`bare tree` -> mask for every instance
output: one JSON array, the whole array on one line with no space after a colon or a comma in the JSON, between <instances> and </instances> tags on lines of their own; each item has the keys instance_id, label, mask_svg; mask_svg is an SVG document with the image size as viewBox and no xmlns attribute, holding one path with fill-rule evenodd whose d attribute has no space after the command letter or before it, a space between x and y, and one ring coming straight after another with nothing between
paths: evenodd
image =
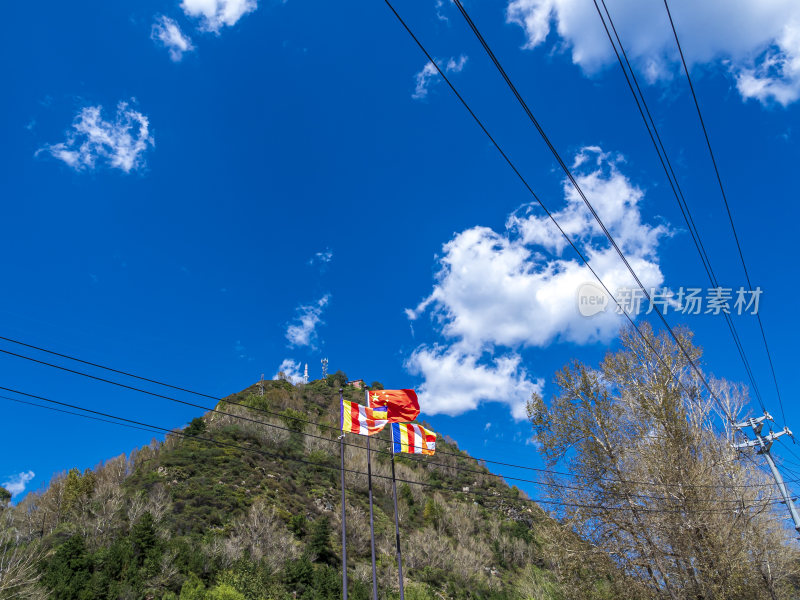
<instances>
[{"instance_id":1,"label":"bare tree","mask_svg":"<svg viewBox=\"0 0 800 600\"><path fill-rule=\"evenodd\" d=\"M362 508L347 502L346 505L346 518L349 525L347 529L347 552L350 557L360 557L367 556L370 551L370 537L369 528L357 525L367 522L368 516L367 512ZM337 528L341 531L341 503L339 503L333 517ZM385 553L390 556L394 548L394 537L392 536L387 545L388 547Z\"/></svg>"},{"instance_id":2,"label":"bare tree","mask_svg":"<svg viewBox=\"0 0 800 600\"><path fill-rule=\"evenodd\" d=\"M0 598L7 599L36 599L46 597L44 591L37 583L39 579L38 563L42 555L37 541L27 541L16 526L12 510L6 510L0 513Z\"/></svg>"},{"instance_id":3,"label":"bare tree","mask_svg":"<svg viewBox=\"0 0 800 600\"><path fill-rule=\"evenodd\" d=\"M227 562L232 563L246 553L255 561L263 560L274 569L282 567L286 561L298 556L299 552L297 544L290 533L276 515L274 508L270 507L262 500L258 498L250 508L247 514L234 521L232 534L226 539L220 550Z\"/></svg>"},{"instance_id":4,"label":"bare tree","mask_svg":"<svg viewBox=\"0 0 800 600\"><path fill-rule=\"evenodd\" d=\"M678 598L778 598L787 595L786 583L795 570L798 558L773 506L774 491L753 462L741 459L731 447L731 422L737 419L746 399L741 388L711 379L712 394L684 354L684 348L696 365L702 352L693 345L690 331L678 331L679 344L643 325L644 341L632 330L622 331L622 350L607 355L597 370L576 362L555 375L559 393L548 406L536 394L527 406L534 434L549 465L565 464L575 476L569 478L547 477L551 496L563 505L558 515L577 536L564 535L556 553L566 574L590 562L603 566L602 555L610 559L606 564L636 582L625 594L630 597Z\"/></svg>"},{"instance_id":5,"label":"bare tree","mask_svg":"<svg viewBox=\"0 0 800 600\"><path fill-rule=\"evenodd\" d=\"M160 483L153 486L148 495L146 509L153 517L156 522L163 525L162 521L172 508L172 501L169 493L165 487Z\"/></svg>"}]
</instances>

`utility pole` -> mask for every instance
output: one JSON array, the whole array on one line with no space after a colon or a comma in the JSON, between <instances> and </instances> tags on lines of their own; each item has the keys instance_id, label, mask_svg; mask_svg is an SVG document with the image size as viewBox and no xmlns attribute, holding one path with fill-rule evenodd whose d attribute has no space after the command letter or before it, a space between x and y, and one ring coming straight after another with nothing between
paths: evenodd
<instances>
[{"instance_id":1,"label":"utility pole","mask_svg":"<svg viewBox=\"0 0 800 600\"><path fill-rule=\"evenodd\" d=\"M744 428L751 428L756 439L734 445L737 449L757 448L756 452L763 455L769 466L776 484L783 499L781 502L787 506L796 531L800 532L800 517L794 504L793 500L777 467L770 453L771 446L775 440L783 435L788 435L793 438L792 432L786 426L782 431L775 433L771 431L766 435L761 434L765 421L775 421L766 410L763 416L756 418L751 418L744 422L735 424L735 428L744 433Z\"/></svg>"},{"instance_id":2,"label":"utility pole","mask_svg":"<svg viewBox=\"0 0 800 600\"><path fill-rule=\"evenodd\" d=\"M259 384L260 392L260 397L261 395L263 398L264 393L264 375L262 372L261 377Z\"/></svg>"}]
</instances>

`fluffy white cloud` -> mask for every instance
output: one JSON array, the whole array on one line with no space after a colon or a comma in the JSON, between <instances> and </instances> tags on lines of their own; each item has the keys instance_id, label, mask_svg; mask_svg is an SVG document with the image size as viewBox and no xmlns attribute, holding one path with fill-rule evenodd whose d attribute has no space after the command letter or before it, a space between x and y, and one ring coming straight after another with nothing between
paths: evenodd
<instances>
[{"instance_id":1,"label":"fluffy white cloud","mask_svg":"<svg viewBox=\"0 0 800 600\"><path fill-rule=\"evenodd\" d=\"M0 485L11 493L12 497L16 497L24 492L28 483L35 477L35 473L31 470L26 472L22 472L11 477Z\"/></svg>"},{"instance_id":2,"label":"fluffy white cloud","mask_svg":"<svg viewBox=\"0 0 800 600\"><path fill-rule=\"evenodd\" d=\"M433 310L446 337L459 340L474 352L489 344L510 347L527 346L544 347L556 339L581 344L610 339L619 328L620 320L611 310L588 319L578 312L577 290L584 283L596 280L577 257L562 258L566 242L548 217L528 206L508 217L506 233L500 234L486 227L474 227L458 234L444 246L434 291L407 315L414 318L429 308ZM580 172L576 179L644 284L649 287L659 286L664 281L655 255L659 239L670 232L662 225L653 226L642 223L639 205L644 193L618 170L617 160L596 148L586 148L579 154L576 164ZM621 287L632 287L635 283L572 186L565 182L566 206L552 214L565 231L583 250L593 267L612 292Z\"/></svg>"},{"instance_id":3,"label":"fluffy white cloud","mask_svg":"<svg viewBox=\"0 0 800 600\"><path fill-rule=\"evenodd\" d=\"M687 60L693 65L720 62L730 69L744 98L755 98L763 102L772 100L785 105L800 98L800 4L795 0L708 0L698 3L691 0L672 0L670 6ZM525 48L533 48L543 43L554 29L565 47L571 51L572 61L590 75L617 61L594 5L570 0L509 0L506 13L507 21L521 26L525 33ZM608 0L607 5L630 58L650 83L670 79L676 73L679 58L666 12L661 3L649 3L638 0Z\"/></svg>"},{"instance_id":4,"label":"fluffy white cloud","mask_svg":"<svg viewBox=\"0 0 800 600\"><path fill-rule=\"evenodd\" d=\"M289 325L287 329L286 336L292 346L313 346L316 339L316 326L322 322L321 317L323 311L330 299L330 295L326 294L319 301L314 304L308 305L302 305L297 308L297 313L296 322Z\"/></svg>"},{"instance_id":5,"label":"fluffy white cloud","mask_svg":"<svg viewBox=\"0 0 800 600\"><path fill-rule=\"evenodd\" d=\"M433 63L428 62L419 73L415 75L416 84L414 93L412 94L412 98L417 99L423 99L427 97L430 86L441 78ZM447 73L457 73L461 72L466 64L468 57L464 55L461 55L456 59L452 57L448 59L444 66L443 70Z\"/></svg>"},{"instance_id":6,"label":"fluffy white cloud","mask_svg":"<svg viewBox=\"0 0 800 600\"><path fill-rule=\"evenodd\" d=\"M201 25L204 30L218 33L223 26L233 26L241 17L257 9L257 0L183 0L180 5L187 16L201 19Z\"/></svg>"},{"instance_id":7,"label":"fluffy white cloud","mask_svg":"<svg viewBox=\"0 0 800 600\"><path fill-rule=\"evenodd\" d=\"M285 379L293 384L301 383L303 380L303 376L301 367L301 363L298 362L291 359L284 359L279 366L272 378L274 381L282 378Z\"/></svg>"},{"instance_id":8,"label":"fluffy white cloud","mask_svg":"<svg viewBox=\"0 0 800 600\"><path fill-rule=\"evenodd\" d=\"M151 38L155 41L159 43L168 50L171 60L175 62L181 61L184 53L194 50L194 47L190 38L184 34L178 25L173 19L163 15L156 18L151 31Z\"/></svg>"},{"instance_id":9,"label":"fluffy white cloud","mask_svg":"<svg viewBox=\"0 0 800 600\"><path fill-rule=\"evenodd\" d=\"M800 99L800 18L799 20L786 25L779 41L765 52L761 60L755 66L742 68L737 77L737 88L743 97L756 99L764 103L772 100L780 104L784 107Z\"/></svg>"},{"instance_id":10,"label":"fluffy white cloud","mask_svg":"<svg viewBox=\"0 0 800 600\"><path fill-rule=\"evenodd\" d=\"M102 106L91 106L82 108L73 120L72 129L67 131L67 141L42 147L37 153L47 152L76 170L95 168L99 161L128 173L144 165L143 155L148 148L154 146L154 140L149 131L149 120L145 115L129 107L127 102L120 102L117 107L116 117L113 122L105 120L102 116Z\"/></svg>"},{"instance_id":11,"label":"fluffy white cloud","mask_svg":"<svg viewBox=\"0 0 800 600\"><path fill-rule=\"evenodd\" d=\"M501 234L485 227L474 227L460 233L444 245L434 289L415 309L406 311L412 321L429 310L450 346L419 347L406 362L409 370L424 377L422 391L426 412L456 414L475 408L482 400L508 403L515 418L524 418L524 404L531 392L541 390L541 380L532 380L521 366L520 347L544 347L556 341L584 344L609 340L618 331L623 319L611 309L587 318L578 311L578 290L584 283L596 281L589 270L570 252L569 258L562 256L566 243L549 219L528 205L509 217L506 232ZM664 283L656 252L659 240L670 232L665 226L643 224L639 207L644 193L619 171L620 159L602 152L599 148L585 148L576 159L574 171L578 182L646 287L657 287ZM565 206L552 214L588 257L591 265L612 292L623 287L634 287L632 278L579 197L565 181Z\"/></svg>"},{"instance_id":12,"label":"fluffy white cloud","mask_svg":"<svg viewBox=\"0 0 800 600\"><path fill-rule=\"evenodd\" d=\"M418 389L424 411L428 414L438 414L457 415L477 408L482 401L503 402L509 406L513 417L520 420L526 417L525 407L533 392L541 393L543 386L542 379L530 380L526 370L520 366L521 356L512 352L492 359L489 364L480 363L481 356L455 345L450 347L435 346L431 347L423 346L416 349L407 362L410 373L424 376L424 382Z\"/></svg>"}]
</instances>

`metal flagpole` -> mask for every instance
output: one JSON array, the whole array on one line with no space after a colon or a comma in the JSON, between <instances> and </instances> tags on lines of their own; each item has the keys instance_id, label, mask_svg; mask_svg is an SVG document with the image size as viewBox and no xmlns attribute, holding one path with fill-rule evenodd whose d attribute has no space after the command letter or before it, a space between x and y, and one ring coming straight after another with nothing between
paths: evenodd
<instances>
[{"instance_id":1,"label":"metal flagpole","mask_svg":"<svg viewBox=\"0 0 800 600\"><path fill-rule=\"evenodd\" d=\"M342 596L343 600L347 600L348 595L347 574L346 532L346 515L345 492L345 434L343 433L339 438L341 442L340 452L341 458L341 491L342 513L342 551L343 585L343 592ZM343 407L343 389L340 387L340 407ZM343 419L342 408L340 408L340 419Z\"/></svg>"},{"instance_id":2,"label":"metal flagpole","mask_svg":"<svg viewBox=\"0 0 800 600\"><path fill-rule=\"evenodd\" d=\"M398 508L396 484L395 471L394 429L392 429L392 441L391 446L392 450L391 459L391 465L392 481L394 508L394 515L396 534L396 549L398 564L399 587L400 593L400 600L404 600L404 585L402 565L401 549L399 531L399 525Z\"/></svg>"},{"instance_id":3,"label":"metal flagpole","mask_svg":"<svg viewBox=\"0 0 800 600\"><path fill-rule=\"evenodd\" d=\"M374 523L373 516L373 499L371 473L371 462L370 439L368 435L367 440L367 458L368 480L369 500L370 522L371 544L372 573L373 593L373 600L378 600L377 587L376 562L375 549Z\"/></svg>"},{"instance_id":4,"label":"metal flagpole","mask_svg":"<svg viewBox=\"0 0 800 600\"><path fill-rule=\"evenodd\" d=\"M372 491L371 468L370 436L368 434L366 443L367 455L368 485L369 499L371 546L372 575L373 589L373 600L378 600L377 585L376 562L373 511L373 496ZM365 388L365 405L369 408L369 390Z\"/></svg>"},{"instance_id":5,"label":"metal flagpole","mask_svg":"<svg viewBox=\"0 0 800 600\"><path fill-rule=\"evenodd\" d=\"M346 520L345 497L345 451L344 434L340 435L341 445L341 476L342 506L342 551L343 585L343 600L347 600L348 595L347 582L347 563L346 540Z\"/></svg>"}]
</instances>

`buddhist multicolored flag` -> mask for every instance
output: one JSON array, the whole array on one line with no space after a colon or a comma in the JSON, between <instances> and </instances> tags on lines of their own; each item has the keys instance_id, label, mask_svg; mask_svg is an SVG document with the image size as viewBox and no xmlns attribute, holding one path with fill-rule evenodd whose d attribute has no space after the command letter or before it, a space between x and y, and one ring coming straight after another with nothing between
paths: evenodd
<instances>
[{"instance_id":1,"label":"buddhist multicolored flag","mask_svg":"<svg viewBox=\"0 0 800 600\"><path fill-rule=\"evenodd\" d=\"M398 453L403 452L417 454L433 455L435 451L436 433L429 430L419 425L408 423L392 423L391 426L393 446L393 452Z\"/></svg>"},{"instance_id":2,"label":"buddhist multicolored flag","mask_svg":"<svg viewBox=\"0 0 800 600\"><path fill-rule=\"evenodd\" d=\"M417 418L420 412L419 402L416 393L410 389L404 389L400 390L371 390L367 391L368 404L371 408L386 407L388 414L387 418L389 423L393 423L410 422Z\"/></svg>"},{"instance_id":3,"label":"buddhist multicolored flag","mask_svg":"<svg viewBox=\"0 0 800 600\"><path fill-rule=\"evenodd\" d=\"M347 401L342 399L340 417L341 428L343 431L361 435L374 435L383 429L388 422L386 408L372 408L366 407L354 402Z\"/></svg>"}]
</instances>

